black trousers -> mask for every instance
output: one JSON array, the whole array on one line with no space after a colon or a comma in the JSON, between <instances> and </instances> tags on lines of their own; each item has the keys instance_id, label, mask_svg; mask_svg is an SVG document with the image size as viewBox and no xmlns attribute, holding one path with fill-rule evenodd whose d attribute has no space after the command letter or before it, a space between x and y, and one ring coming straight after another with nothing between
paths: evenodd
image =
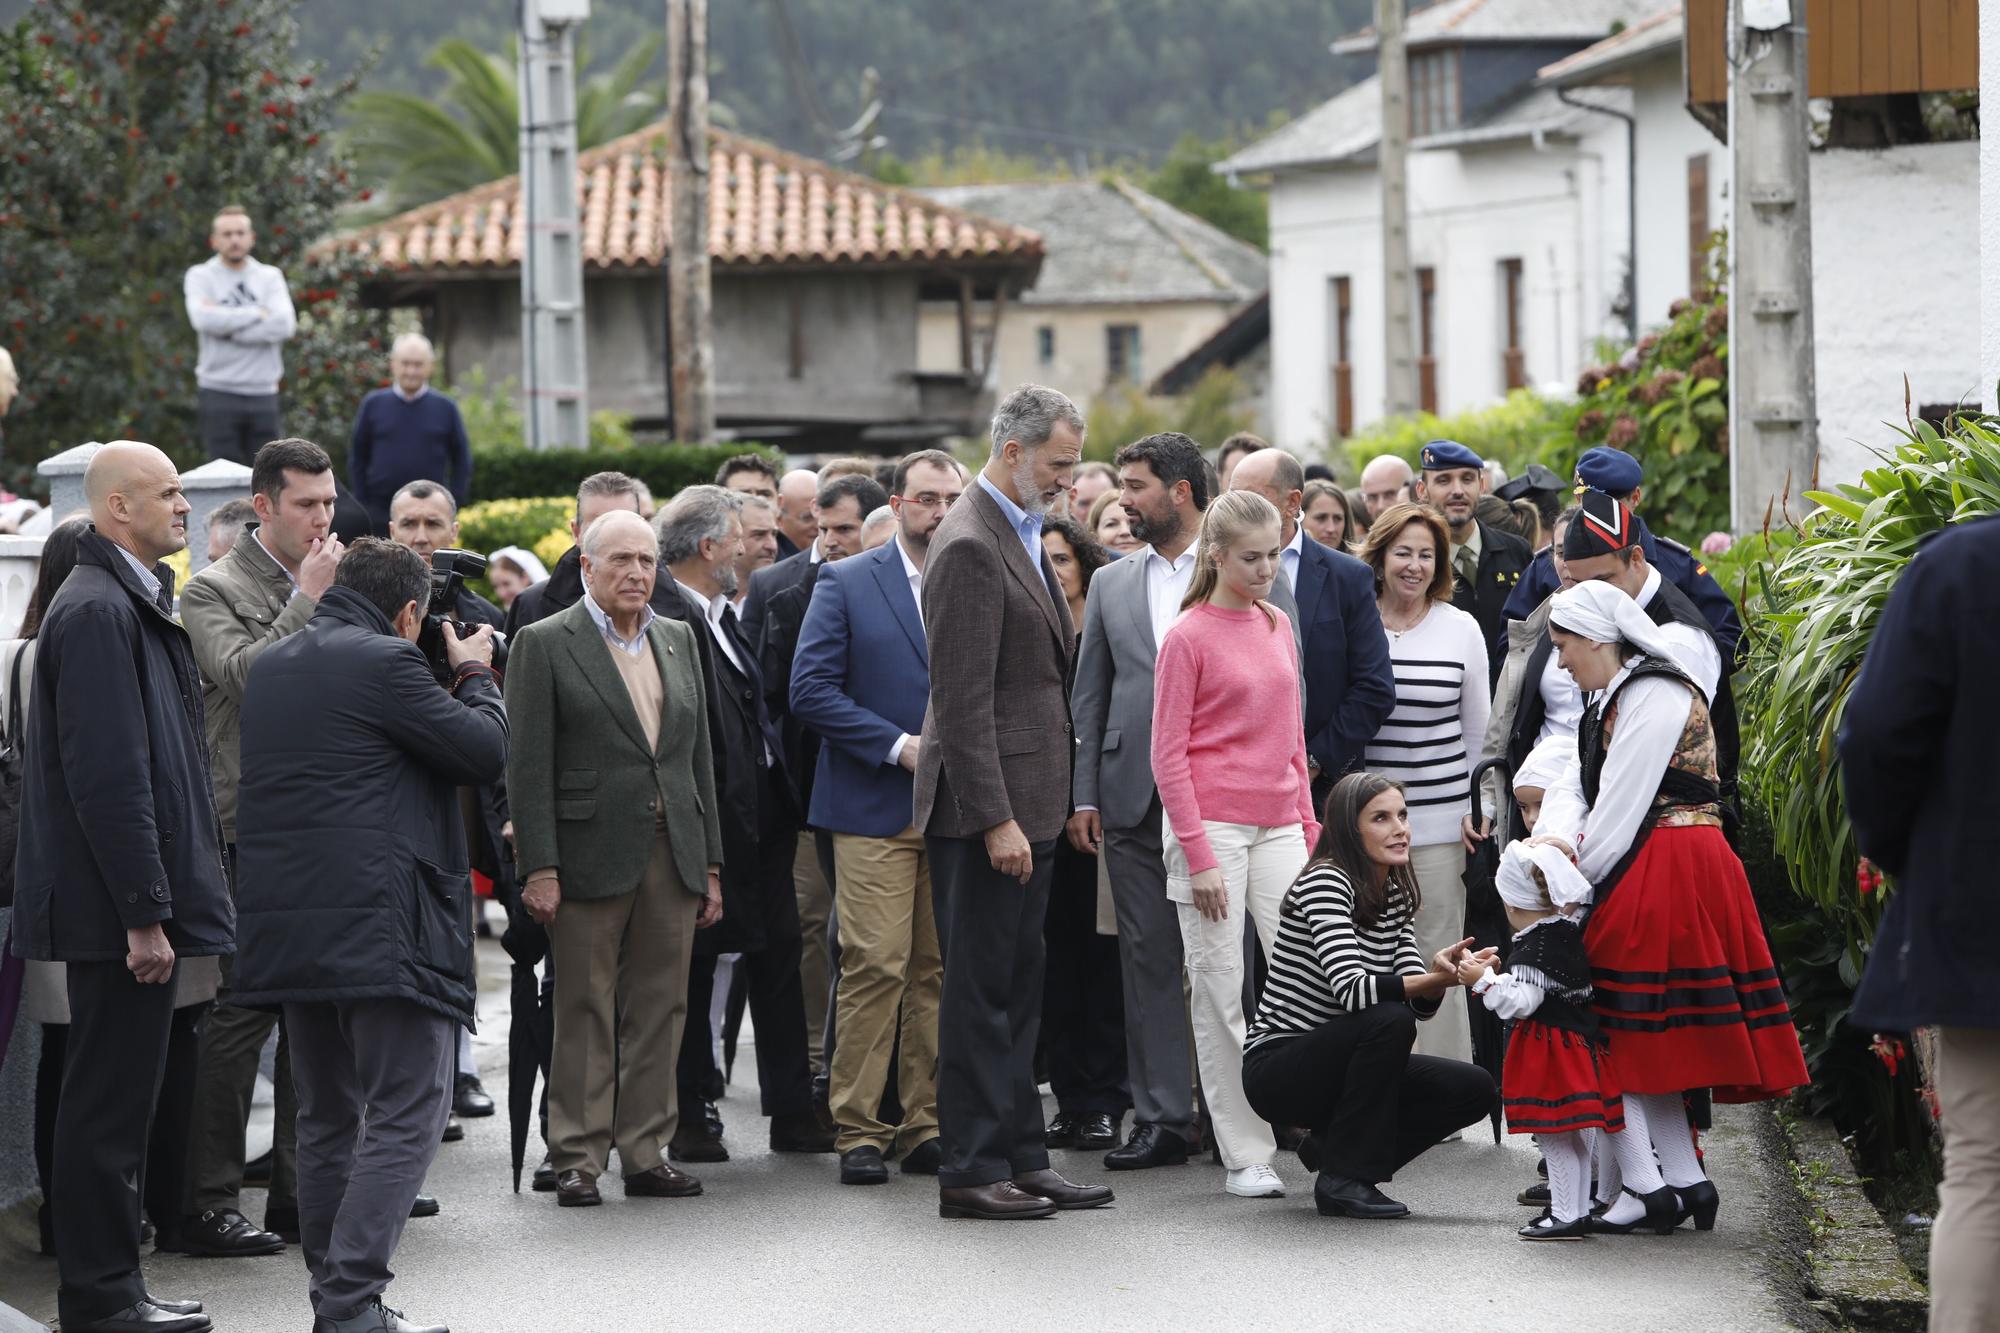
<instances>
[{"instance_id":1,"label":"black trousers","mask_svg":"<svg viewBox=\"0 0 2000 1333\"><path fill-rule=\"evenodd\" d=\"M1491 1075L1471 1063L1413 1054L1417 1019L1406 1003L1381 1003L1362 1011L1340 1014L1305 1035L1266 1041L1244 1056L1244 1088L1251 1107L1270 1124L1309 1126L1320 1144L1323 1174L1380 1183L1450 1134L1487 1117L1497 1093Z\"/></svg>"},{"instance_id":2,"label":"black trousers","mask_svg":"<svg viewBox=\"0 0 2000 1333\"><path fill-rule=\"evenodd\" d=\"M145 1188L148 1138L168 1056L174 1019L175 983L140 984L121 960L68 963L67 990L72 1017L52 1153L53 1222L59 1245L58 1312L64 1327L99 1320L145 1298L140 1266L141 1201Z\"/></svg>"},{"instance_id":3,"label":"black trousers","mask_svg":"<svg viewBox=\"0 0 2000 1333\"><path fill-rule=\"evenodd\" d=\"M1098 858L1078 851L1059 837L1055 851L1052 885L1044 918L1046 959L1041 1044L1046 1070L1060 1110L1071 1115L1107 1114L1120 1117L1132 1103L1127 1085L1122 978L1117 938L1096 933Z\"/></svg>"},{"instance_id":4,"label":"black trousers","mask_svg":"<svg viewBox=\"0 0 2000 1333\"><path fill-rule=\"evenodd\" d=\"M1032 876L1026 884L993 870L983 839L930 836L926 837L945 970L939 1017L938 1111L944 1160L938 1183L947 1188L989 1184L1049 1166L1044 1119L1034 1071L1034 1057L1042 1014L1045 961L1043 931L1054 866L1054 841L1035 846Z\"/></svg>"},{"instance_id":5,"label":"black trousers","mask_svg":"<svg viewBox=\"0 0 2000 1333\"><path fill-rule=\"evenodd\" d=\"M251 466L255 454L264 444L282 437L279 394L246 395L199 387L197 397L197 421L199 434L211 459L225 459Z\"/></svg>"},{"instance_id":6,"label":"black trousers","mask_svg":"<svg viewBox=\"0 0 2000 1333\"><path fill-rule=\"evenodd\" d=\"M800 962L802 941L792 869L796 831L785 836L760 838L759 903L762 909L762 948L744 952L740 964L746 980L748 1009L754 1026L762 1112L767 1116L811 1112L812 1096ZM698 945L690 970L689 1005L677 1067L677 1082L685 1108L691 1095L709 1101L720 1093L721 1077L715 1067L708 1006L713 989L715 956Z\"/></svg>"}]
</instances>

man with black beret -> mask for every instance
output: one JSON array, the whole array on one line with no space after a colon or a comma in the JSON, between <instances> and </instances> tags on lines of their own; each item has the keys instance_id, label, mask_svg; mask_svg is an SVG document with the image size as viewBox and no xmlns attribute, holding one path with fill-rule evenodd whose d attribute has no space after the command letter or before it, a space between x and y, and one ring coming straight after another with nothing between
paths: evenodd
<instances>
[{"instance_id":1,"label":"man with black beret","mask_svg":"<svg viewBox=\"0 0 2000 1333\"><path fill-rule=\"evenodd\" d=\"M1690 549L1678 542L1652 533L1635 513L1637 538L1649 564L1679 589L1701 610L1721 646L1726 672L1735 670L1742 628L1734 603ZM1574 481L1579 490L1598 490L1636 511L1643 498L1643 472L1638 460L1622 450L1600 445L1584 452L1578 459ZM1505 614L1508 620L1524 620L1560 586L1549 551L1537 554L1507 600Z\"/></svg>"},{"instance_id":2,"label":"man with black beret","mask_svg":"<svg viewBox=\"0 0 2000 1333\"><path fill-rule=\"evenodd\" d=\"M1417 501L1440 512L1451 534L1451 560L1455 576L1454 606L1474 616L1487 640L1490 687L1506 657L1507 598L1534 557L1525 540L1476 519L1475 505L1484 488L1484 462L1472 449L1452 440L1434 440L1422 448L1414 494Z\"/></svg>"}]
</instances>

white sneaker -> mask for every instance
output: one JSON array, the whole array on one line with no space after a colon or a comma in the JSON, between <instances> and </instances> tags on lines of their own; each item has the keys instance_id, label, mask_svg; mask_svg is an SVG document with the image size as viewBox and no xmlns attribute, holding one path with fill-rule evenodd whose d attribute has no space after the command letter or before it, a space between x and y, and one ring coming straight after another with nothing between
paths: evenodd
<instances>
[{"instance_id":1,"label":"white sneaker","mask_svg":"<svg viewBox=\"0 0 2000 1333\"><path fill-rule=\"evenodd\" d=\"M1231 1195L1249 1198L1281 1198L1285 1196L1285 1188L1280 1178L1268 1164L1254 1164L1249 1166L1228 1171L1225 1186L1226 1192Z\"/></svg>"}]
</instances>

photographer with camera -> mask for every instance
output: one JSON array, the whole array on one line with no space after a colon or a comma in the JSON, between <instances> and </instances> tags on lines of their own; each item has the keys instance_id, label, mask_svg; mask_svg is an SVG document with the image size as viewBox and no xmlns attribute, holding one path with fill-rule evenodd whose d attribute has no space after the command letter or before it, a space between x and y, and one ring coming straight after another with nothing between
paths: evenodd
<instances>
[{"instance_id":1,"label":"photographer with camera","mask_svg":"<svg viewBox=\"0 0 2000 1333\"><path fill-rule=\"evenodd\" d=\"M505 768L509 729L492 663L493 629L443 636L451 679L442 689L415 642L428 611L433 573L414 553L377 539L361 539L349 550L304 632L266 651L251 675L243 705L237 1003L284 1008L297 1084L300 1227L319 1333L416 1333L415 1327L380 1304L393 1254L448 1117L456 1031L474 1021L470 881L457 789L496 783Z\"/></svg>"},{"instance_id":2,"label":"photographer with camera","mask_svg":"<svg viewBox=\"0 0 2000 1333\"><path fill-rule=\"evenodd\" d=\"M436 554L459 548L457 505L450 491L438 483L421 480L410 482L396 492L390 503L389 539L414 552L436 569ZM489 625L498 630L503 626L504 614L498 607L460 582L453 588L449 608L434 606L430 610L469 625ZM484 572L485 559L475 556L479 567L465 569L467 577L476 577Z\"/></svg>"},{"instance_id":3,"label":"photographer with camera","mask_svg":"<svg viewBox=\"0 0 2000 1333\"><path fill-rule=\"evenodd\" d=\"M228 553L189 580L180 597L181 616L201 674L214 797L230 866L235 860L241 707L250 668L268 648L302 630L332 582L345 548L330 530L337 495L330 457L309 440L292 438L265 443L255 454L251 482L254 516ZM261 1231L240 1210L248 1119L261 1051L277 1019L276 1015L218 1003L201 1026L195 1099L190 1125L187 1214L181 1242L190 1254L233 1257L275 1254L297 1230L293 1161L294 1104L287 1037L281 1025L274 1081L276 1102L269 1193ZM224 961L222 998L227 1001L232 963Z\"/></svg>"}]
</instances>

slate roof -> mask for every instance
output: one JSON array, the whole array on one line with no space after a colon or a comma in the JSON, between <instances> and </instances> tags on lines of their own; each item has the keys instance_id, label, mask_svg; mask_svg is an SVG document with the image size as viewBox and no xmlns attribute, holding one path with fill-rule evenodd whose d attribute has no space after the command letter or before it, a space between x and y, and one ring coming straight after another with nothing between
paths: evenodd
<instances>
[{"instance_id":1,"label":"slate roof","mask_svg":"<svg viewBox=\"0 0 2000 1333\"><path fill-rule=\"evenodd\" d=\"M1269 342L1270 324L1269 293L1267 289L1235 313L1211 335L1159 375L1148 390L1154 395L1171 395L1192 387L1212 365L1232 367Z\"/></svg>"},{"instance_id":2,"label":"slate roof","mask_svg":"<svg viewBox=\"0 0 2000 1333\"><path fill-rule=\"evenodd\" d=\"M1410 13L1405 28L1405 43L1412 48L1461 42L1518 42L1573 41L1587 43L1608 35L1616 23L1632 23L1655 7L1657 0L1440 0ZM1372 53L1377 43L1373 27L1337 40L1331 48L1338 54Z\"/></svg>"},{"instance_id":3,"label":"slate roof","mask_svg":"<svg viewBox=\"0 0 2000 1333\"><path fill-rule=\"evenodd\" d=\"M982 185L931 188L918 192L937 205L998 219L1039 236L1047 251L1036 286L1022 296L1023 303L1039 305L1185 301L1247 301L1265 289L1268 258L1258 249L1124 181L1115 179Z\"/></svg>"},{"instance_id":4,"label":"slate roof","mask_svg":"<svg viewBox=\"0 0 2000 1333\"><path fill-rule=\"evenodd\" d=\"M1623 30L1565 58L1543 67L1538 74L1540 83L1558 86L1576 86L1593 83L1622 73L1633 65L1681 46L1683 5L1675 2L1632 24Z\"/></svg>"},{"instance_id":5,"label":"slate roof","mask_svg":"<svg viewBox=\"0 0 2000 1333\"><path fill-rule=\"evenodd\" d=\"M1032 266L1043 255L1043 241L1033 231L963 211L743 136L710 130L709 250L715 264L736 267L996 260ZM416 272L508 272L520 266L522 206L518 176L510 176L331 239L325 247L360 246L385 266ZM585 263L588 271L658 267L669 251L663 126L655 125L584 152L577 165Z\"/></svg>"}]
</instances>

